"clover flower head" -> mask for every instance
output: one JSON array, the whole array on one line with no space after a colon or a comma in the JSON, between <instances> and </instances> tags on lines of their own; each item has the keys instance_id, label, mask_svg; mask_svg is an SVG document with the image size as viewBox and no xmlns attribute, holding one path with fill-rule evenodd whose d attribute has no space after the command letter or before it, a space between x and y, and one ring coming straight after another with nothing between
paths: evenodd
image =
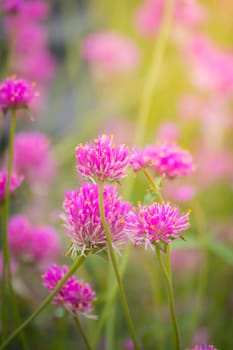
<instances>
[{"instance_id":1,"label":"clover flower head","mask_svg":"<svg viewBox=\"0 0 233 350\"><path fill-rule=\"evenodd\" d=\"M101 135L96 139L92 142L87 143L84 145L81 144L77 146L76 151L76 158L78 165L76 169L79 173L85 177L93 178L97 181L115 180L115 181L119 180L127 175L127 167L129 163L129 148L123 144L118 144L120 145L114 143L114 136Z\"/></svg>"},{"instance_id":2,"label":"clover flower head","mask_svg":"<svg viewBox=\"0 0 233 350\"><path fill-rule=\"evenodd\" d=\"M189 225L189 213L184 214L180 214L178 207L173 207L168 203L164 203L160 204L156 203L148 206L139 205L137 209L130 211L126 218L126 229L125 231L129 236L134 241L135 245L145 244L145 248L148 245L163 243L169 243L176 238L181 238L180 233L188 229Z\"/></svg>"},{"instance_id":3,"label":"clover flower head","mask_svg":"<svg viewBox=\"0 0 233 350\"><path fill-rule=\"evenodd\" d=\"M34 83L32 83L25 79L17 78L16 76L12 76L12 77L6 79L1 83L0 88L0 109L4 111L10 109L15 109L24 108L24 107L29 105L29 104L33 98L34 97L38 95L35 91L34 87Z\"/></svg>"},{"instance_id":4,"label":"clover flower head","mask_svg":"<svg viewBox=\"0 0 233 350\"><path fill-rule=\"evenodd\" d=\"M82 254L89 252L95 253L108 249L105 231L102 224L99 207L99 194L98 185L91 183L83 183L82 187L78 190L67 192L65 196L64 205L65 214L63 216L67 233L71 240L72 244L71 250L73 255ZM105 215L110 231L113 246L116 250L118 245L126 243L127 237L125 234L125 222L124 218L131 208L131 204L127 202L123 202L117 193L116 188L112 185L106 185L104 188L104 207Z\"/></svg>"},{"instance_id":5,"label":"clover flower head","mask_svg":"<svg viewBox=\"0 0 233 350\"><path fill-rule=\"evenodd\" d=\"M172 143L162 143L160 144L150 145L146 147L145 152L147 156L151 161L151 167L157 172L161 175L165 175L169 178L174 178L182 176L186 176L190 174L194 169L193 161L191 154L187 151L179 147Z\"/></svg>"},{"instance_id":6,"label":"clover flower head","mask_svg":"<svg viewBox=\"0 0 233 350\"><path fill-rule=\"evenodd\" d=\"M0 171L0 202L2 202L5 200L6 190L7 177L7 173L6 169L4 169ZM13 172L11 173L10 182L10 193L12 196L15 191L21 184L23 180L23 176L19 176L15 173Z\"/></svg>"},{"instance_id":7,"label":"clover flower head","mask_svg":"<svg viewBox=\"0 0 233 350\"><path fill-rule=\"evenodd\" d=\"M151 161L150 160L146 154L144 150L138 149L137 147L133 147L133 152L130 158L129 163L134 172L137 172L146 167L150 166Z\"/></svg>"},{"instance_id":8,"label":"clover flower head","mask_svg":"<svg viewBox=\"0 0 233 350\"><path fill-rule=\"evenodd\" d=\"M57 306L64 306L67 310L73 314L80 313L89 316L93 309L92 303L96 300L95 296L95 292L91 289L90 285L82 281L77 279L73 274L65 283L55 296L53 303ZM53 291L62 278L63 278L68 271L68 266L64 265L60 266L54 264L48 268L47 272L42 276L43 282L44 287L52 291Z\"/></svg>"}]
</instances>

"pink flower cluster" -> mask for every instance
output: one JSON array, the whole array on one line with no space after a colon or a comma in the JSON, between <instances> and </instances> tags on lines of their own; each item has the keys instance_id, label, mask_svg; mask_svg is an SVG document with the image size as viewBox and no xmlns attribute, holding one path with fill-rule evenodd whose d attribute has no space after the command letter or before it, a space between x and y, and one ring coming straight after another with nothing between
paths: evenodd
<instances>
[{"instance_id":1,"label":"pink flower cluster","mask_svg":"<svg viewBox=\"0 0 233 350\"><path fill-rule=\"evenodd\" d=\"M5 199L6 190L7 176L7 172L5 169L0 171L0 203L2 203ZM10 193L12 196L15 191L21 184L23 180L23 176L18 176L15 172L11 173L10 184Z\"/></svg>"},{"instance_id":2,"label":"pink flower cluster","mask_svg":"<svg viewBox=\"0 0 233 350\"><path fill-rule=\"evenodd\" d=\"M106 235L101 220L99 206L99 198L98 185L90 183L84 183L79 190L67 192L65 196L64 207L65 215L63 215L66 231L72 242L72 255L83 254L89 252L98 252L107 249L107 244ZM131 204L127 202L123 202L117 193L116 188L112 185L106 185L104 188L104 207L105 215L112 237L111 237L113 246L116 249L118 245L125 243L127 241L127 237L125 234L125 223L124 218L131 208Z\"/></svg>"},{"instance_id":3,"label":"pink flower cluster","mask_svg":"<svg viewBox=\"0 0 233 350\"><path fill-rule=\"evenodd\" d=\"M130 159L130 165L133 169L136 172L140 170L145 167L150 167L156 171L159 175L165 175L169 178L173 178L181 176L186 176L190 174L194 169L193 162L192 158L189 152L182 149L174 144L170 143L163 143L161 144L148 145L144 150L139 150L136 148L133 149L133 153Z\"/></svg>"},{"instance_id":4,"label":"pink flower cluster","mask_svg":"<svg viewBox=\"0 0 233 350\"><path fill-rule=\"evenodd\" d=\"M54 59L48 49L48 38L47 29L43 22L48 17L50 8L49 2L42 0L26 0L28 1L23 1L18 5L16 13L9 13L5 15L4 24L5 37L8 42L10 42L12 60L10 70L20 75L37 82L39 86L39 91L42 92L46 88L46 84L51 81L54 75L56 66ZM41 101L38 99L33 106L37 106Z\"/></svg>"},{"instance_id":5,"label":"pink flower cluster","mask_svg":"<svg viewBox=\"0 0 233 350\"><path fill-rule=\"evenodd\" d=\"M233 90L233 52L225 51L221 49L208 38L203 35L199 35L193 37L190 41L187 46L187 52L186 54L187 60L191 65L191 69L188 70L191 72L191 78L194 84L200 89L205 91L216 92L223 95L228 94L232 94Z\"/></svg>"},{"instance_id":6,"label":"pink flower cluster","mask_svg":"<svg viewBox=\"0 0 233 350\"><path fill-rule=\"evenodd\" d=\"M37 94L35 91L33 83L31 83L25 79L21 79L16 77L17 76L13 76L11 77L6 79L1 83L0 88L0 108L1 110L16 109L22 108L28 106L31 101Z\"/></svg>"},{"instance_id":7,"label":"pink flower cluster","mask_svg":"<svg viewBox=\"0 0 233 350\"><path fill-rule=\"evenodd\" d=\"M62 287L58 292L54 298L54 304L57 306L64 306L67 310L73 314L79 313L88 316L92 312L93 308L92 303L96 300L95 293L91 288L89 284L85 284L72 275L65 283ZM52 291L54 290L57 285L66 274L68 271L68 266L65 265L61 266L55 265L50 266L46 273L42 276L43 282L44 287Z\"/></svg>"},{"instance_id":8,"label":"pink flower cluster","mask_svg":"<svg viewBox=\"0 0 233 350\"><path fill-rule=\"evenodd\" d=\"M26 216L19 214L10 218L8 226L8 231L9 243L10 249L14 256L26 261L34 262L38 264L40 268L43 268L49 264L55 259L59 256L61 250L60 243L57 232L53 228L49 226L32 226L28 220Z\"/></svg>"},{"instance_id":9,"label":"pink flower cluster","mask_svg":"<svg viewBox=\"0 0 233 350\"><path fill-rule=\"evenodd\" d=\"M45 134L38 132L21 132L16 134L14 142L14 157L13 162L14 168L19 174L23 174L25 178L31 181L39 180L48 182L51 179L55 172L55 160L52 153L50 149L50 144L49 140Z\"/></svg>"},{"instance_id":10,"label":"pink flower cluster","mask_svg":"<svg viewBox=\"0 0 233 350\"><path fill-rule=\"evenodd\" d=\"M94 142L90 142L84 145L81 144L77 146L76 151L76 159L78 163L77 170L80 174L86 177L90 177L98 181L115 180L119 180L127 175L127 167L129 163L129 154L130 152L128 147L124 145L119 145L115 144L113 136L101 135Z\"/></svg>"},{"instance_id":11,"label":"pink flower cluster","mask_svg":"<svg viewBox=\"0 0 233 350\"><path fill-rule=\"evenodd\" d=\"M193 162L192 158L189 152L182 149L174 144L166 143L161 144L153 145L147 147L145 150L147 157L151 159L152 167L155 171L161 175L165 175L170 178L174 178L180 176L186 176L190 174L194 169Z\"/></svg>"},{"instance_id":12,"label":"pink flower cluster","mask_svg":"<svg viewBox=\"0 0 233 350\"><path fill-rule=\"evenodd\" d=\"M132 152L132 154L130 158L129 164L134 171L135 172L137 172L145 168L149 167L152 163L151 164L151 160L144 151L145 150L138 149L137 147L133 147Z\"/></svg>"},{"instance_id":13,"label":"pink flower cluster","mask_svg":"<svg viewBox=\"0 0 233 350\"><path fill-rule=\"evenodd\" d=\"M83 44L82 49L82 54L85 59L92 64L96 66L103 71L106 75L118 75L116 74L132 71L136 69L139 63L140 58L139 51L135 44L128 38L116 32L100 32L98 33L92 34L86 38Z\"/></svg>"},{"instance_id":14,"label":"pink flower cluster","mask_svg":"<svg viewBox=\"0 0 233 350\"><path fill-rule=\"evenodd\" d=\"M135 13L135 23L138 31L144 35L148 35L149 36L153 35L159 31L164 14L165 6L165 0L144 0ZM205 20L206 16L206 12L202 5L198 4L196 0L178 0L175 2L174 15L175 23L179 24L183 26L189 27L196 26L200 24Z\"/></svg>"},{"instance_id":15,"label":"pink flower cluster","mask_svg":"<svg viewBox=\"0 0 233 350\"><path fill-rule=\"evenodd\" d=\"M183 237L179 234L189 228L189 213L184 214L180 214L178 207L173 207L168 203L164 203L160 204L156 203L148 206L139 205L136 210L131 210L127 216L126 214L126 227L125 231L133 241L135 245L145 244L146 249L148 245L163 243L170 243L173 239Z\"/></svg>"}]
</instances>

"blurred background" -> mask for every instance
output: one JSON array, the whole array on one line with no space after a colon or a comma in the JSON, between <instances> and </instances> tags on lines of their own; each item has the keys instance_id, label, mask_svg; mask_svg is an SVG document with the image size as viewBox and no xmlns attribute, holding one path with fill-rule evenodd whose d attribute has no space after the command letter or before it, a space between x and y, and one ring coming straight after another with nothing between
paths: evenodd
<instances>
[{"instance_id":1,"label":"blurred background","mask_svg":"<svg viewBox=\"0 0 233 350\"><path fill-rule=\"evenodd\" d=\"M70 244L59 219L65 191L79 186L80 180L75 170L75 146L102 133L115 134L118 142L140 147L159 142L174 142L192 153L195 166L192 176L175 180L164 180L162 191L164 198L178 205L184 210L191 209L191 227L185 235L186 241L172 243L172 266L176 304L184 350L198 344L210 343L220 350L231 350L233 346L233 269L233 176L232 139L233 115L232 105L233 87L233 0L212 1L184 0L126 0L110 1L80 0L54 1L36 0L12 1L2 0L0 22L0 79L13 74L36 82L40 96L31 106L30 118L24 111L18 118L17 133L38 131L46 136L46 150L39 157L11 205L12 215L23 213L34 226L49 225L55 228L59 243L59 254L47 254L45 261L29 261L22 256L15 256L14 286L20 301L20 310L23 318L30 314L46 294L40 277L48 263L56 262L70 264L70 258L64 255ZM137 331L144 349L172 350L166 292L154 254L141 248L133 248L123 281ZM83 343L74 325L65 312L52 305L25 330L30 349L82 349ZM99 340L98 349L131 349L126 323L117 298ZM99 318L105 304L108 281L106 260L92 255L78 274L95 288L97 296L95 313ZM124 198L143 202L148 187L142 175L130 174L134 186L131 194L127 192L127 179L118 187ZM1 152L3 165L8 141L9 118L1 118ZM99 321L81 320L90 337L95 333ZM20 343L16 340L8 349L20 349ZM142 122L142 110L146 111Z\"/></svg>"}]
</instances>

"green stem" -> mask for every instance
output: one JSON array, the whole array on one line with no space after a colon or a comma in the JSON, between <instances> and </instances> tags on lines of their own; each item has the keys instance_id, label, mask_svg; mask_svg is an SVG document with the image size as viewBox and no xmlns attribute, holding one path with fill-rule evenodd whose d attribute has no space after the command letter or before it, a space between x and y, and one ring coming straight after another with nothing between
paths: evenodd
<instances>
[{"instance_id":1,"label":"green stem","mask_svg":"<svg viewBox=\"0 0 233 350\"><path fill-rule=\"evenodd\" d=\"M78 317L79 316L74 316L73 318L81 334L85 344L88 350L92 350L92 348L89 342L88 338L86 334Z\"/></svg>"},{"instance_id":2,"label":"green stem","mask_svg":"<svg viewBox=\"0 0 233 350\"><path fill-rule=\"evenodd\" d=\"M6 336L5 335L6 329L6 316L7 304L6 300L7 296L7 283L9 284L11 292L15 293L11 285L12 282L10 264L10 258L8 242L8 237L7 232L9 212L10 202L10 181L12 168L13 156L13 150L14 138L16 127L16 112L13 108L12 112L10 126L9 143L8 154L8 158L6 178L5 199L3 203L3 253L2 288L2 337Z\"/></svg>"},{"instance_id":3,"label":"green stem","mask_svg":"<svg viewBox=\"0 0 233 350\"><path fill-rule=\"evenodd\" d=\"M173 292L172 282L170 272L170 257L168 257L169 253L169 248L168 250L166 246L166 268L162 260L160 248L156 245L156 252L160 267L165 279L167 288L169 301L169 305L171 320L174 336L175 349L177 350L181 350L180 338L179 333L176 315L175 310L175 306Z\"/></svg>"},{"instance_id":4,"label":"green stem","mask_svg":"<svg viewBox=\"0 0 233 350\"><path fill-rule=\"evenodd\" d=\"M110 312L112 307L112 305L116 296L118 288L117 284L114 280L114 282L112 285L111 289L109 292L108 298L100 318L97 325L93 339L92 345L94 349L95 348L97 344L100 335L105 323L106 319ZM129 243L124 253L120 266L120 275L121 279L123 278L126 268L128 261L131 246Z\"/></svg>"},{"instance_id":5,"label":"green stem","mask_svg":"<svg viewBox=\"0 0 233 350\"><path fill-rule=\"evenodd\" d=\"M152 187L156 195L157 195L160 202L163 203L163 200L161 195L159 189L155 183L152 177L147 169L143 169L143 172L147 179L149 183Z\"/></svg>"},{"instance_id":6,"label":"green stem","mask_svg":"<svg viewBox=\"0 0 233 350\"><path fill-rule=\"evenodd\" d=\"M123 285L117 265L115 256L114 251L112 246L111 235L105 216L104 209L103 183L101 181L99 184L99 198L100 212L101 218L105 232L107 241L110 258L116 278L122 303L129 329L135 349L135 350L139 350L139 346L137 340L136 334L133 323L131 318L127 301Z\"/></svg>"},{"instance_id":7,"label":"green stem","mask_svg":"<svg viewBox=\"0 0 233 350\"><path fill-rule=\"evenodd\" d=\"M158 80L161 69L162 64L164 55L168 40L173 16L173 10L174 0L167 0L165 6L165 11L160 31L158 35L154 50L152 61L150 68L146 77L145 83L141 95L141 102L139 108L139 112L138 116L136 134L135 139L135 143L139 146L141 146L146 131L146 127L148 122L151 104Z\"/></svg>"},{"instance_id":8,"label":"green stem","mask_svg":"<svg viewBox=\"0 0 233 350\"><path fill-rule=\"evenodd\" d=\"M54 297L68 279L78 268L84 260L85 258L84 256L80 256L80 257L76 259L71 267L67 273L61 280L57 285L55 289L49 294L35 311L17 328L0 346L0 350L4 349L16 336L22 332L24 328L28 326L47 306L53 299Z\"/></svg>"}]
</instances>

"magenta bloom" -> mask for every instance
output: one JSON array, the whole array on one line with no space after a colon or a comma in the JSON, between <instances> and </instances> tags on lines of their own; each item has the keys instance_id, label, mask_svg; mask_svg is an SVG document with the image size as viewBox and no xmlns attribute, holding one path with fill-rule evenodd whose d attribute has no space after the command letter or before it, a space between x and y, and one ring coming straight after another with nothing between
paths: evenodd
<instances>
[{"instance_id":1,"label":"magenta bloom","mask_svg":"<svg viewBox=\"0 0 233 350\"><path fill-rule=\"evenodd\" d=\"M150 158L153 169L161 175L165 175L170 178L174 178L180 176L186 176L190 174L194 169L193 161L191 156L189 152L182 149L174 144L170 143L164 143L162 144L158 144L147 146L145 150L146 155Z\"/></svg>"},{"instance_id":2,"label":"magenta bloom","mask_svg":"<svg viewBox=\"0 0 233 350\"><path fill-rule=\"evenodd\" d=\"M116 32L100 32L91 35L85 39L82 49L82 54L85 59L92 64L96 65L96 66L109 75L110 74L116 75L117 74L135 70L139 63L139 51L135 44L128 38Z\"/></svg>"},{"instance_id":3,"label":"magenta bloom","mask_svg":"<svg viewBox=\"0 0 233 350\"><path fill-rule=\"evenodd\" d=\"M77 170L82 176L94 178L97 181L115 180L119 180L127 175L127 167L129 163L129 148L122 144L118 145L114 143L114 136L100 135L94 142L90 142L84 145L81 144L77 146L76 151L76 159L78 163Z\"/></svg>"},{"instance_id":4,"label":"magenta bloom","mask_svg":"<svg viewBox=\"0 0 233 350\"><path fill-rule=\"evenodd\" d=\"M170 243L173 239L182 237L180 233L188 229L189 225L189 213L184 214L180 214L178 207L172 207L169 203L157 204L157 203L149 206L145 206L139 205L137 210L131 210L126 217L126 229L125 231L134 242L136 244L134 245L145 244L145 248L147 245L163 243Z\"/></svg>"},{"instance_id":5,"label":"magenta bloom","mask_svg":"<svg viewBox=\"0 0 233 350\"><path fill-rule=\"evenodd\" d=\"M3 202L5 198L6 187L7 177L7 172L5 169L0 171L0 202ZM15 172L11 173L10 184L10 194L12 195L15 191L21 184L23 180L23 176L18 176Z\"/></svg>"},{"instance_id":6,"label":"magenta bloom","mask_svg":"<svg viewBox=\"0 0 233 350\"><path fill-rule=\"evenodd\" d=\"M14 144L14 157L13 161L14 167L18 173L22 174L31 181L39 180L41 181L46 180L46 181L50 180L53 175L55 171L55 162L54 158L50 149L50 142L48 138L45 134L38 132L22 132L16 134Z\"/></svg>"},{"instance_id":7,"label":"magenta bloom","mask_svg":"<svg viewBox=\"0 0 233 350\"><path fill-rule=\"evenodd\" d=\"M72 275L66 282L56 295L54 298L54 304L57 306L64 306L67 310L73 314L79 313L83 314L87 316L92 312L93 308L92 303L96 300L95 293L91 288L89 284L85 284L81 281L77 279ZM44 287L52 291L53 291L59 282L65 275L68 271L68 266L64 265L60 266L53 264L48 270L42 277Z\"/></svg>"},{"instance_id":8,"label":"magenta bloom","mask_svg":"<svg viewBox=\"0 0 233 350\"><path fill-rule=\"evenodd\" d=\"M66 231L72 242L72 251L73 255L80 254L84 254L87 252L98 252L107 249L107 244L106 235L101 220L99 206L99 198L98 185L90 183L84 183L79 190L67 192L65 196L64 207L65 214L63 217L65 224ZM124 218L131 208L131 204L127 202L123 202L117 194L116 189L113 185L106 185L104 188L104 204L105 216L108 223L112 238L112 242L115 249L119 245L124 243L128 240L125 234L125 225Z\"/></svg>"},{"instance_id":9,"label":"magenta bloom","mask_svg":"<svg viewBox=\"0 0 233 350\"><path fill-rule=\"evenodd\" d=\"M212 345L195 345L194 348L190 349L193 350L218 350Z\"/></svg>"},{"instance_id":10,"label":"magenta bloom","mask_svg":"<svg viewBox=\"0 0 233 350\"><path fill-rule=\"evenodd\" d=\"M28 81L24 79L16 78L18 77L13 76L13 77L5 79L0 86L0 109L4 111L5 110L22 108L28 105L35 96L37 95L33 86L33 84Z\"/></svg>"},{"instance_id":11,"label":"magenta bloom","mask_svg":"<svg viewBox=\"0 0 233 350\"><path fill-rule=\"evenodd\" d=\"M134 172L137 172L144 168L145 168L151 165L151 161L149 157L145 154L145 151L137 148L138 147L133 147L133 152L130 158L130 159L129 163L132 168Z\"/></svg>"},{"instance_id":12,"label":"magenta bloom","mask_svg":"<svg viewBox=\"0 0 233 350\"><path fill-rule=\"evenodd\" d=\"M9 244L11 252L20 259L31 262L39 263L39 267L43 269L47 266L58 257L61 251L60 243L57 232L53 228L49 226L39 226L35 227L31 225L26 216L22 215L16 215L11 217L9 221L8 228Z\"/></svg>"}]
</instances>

